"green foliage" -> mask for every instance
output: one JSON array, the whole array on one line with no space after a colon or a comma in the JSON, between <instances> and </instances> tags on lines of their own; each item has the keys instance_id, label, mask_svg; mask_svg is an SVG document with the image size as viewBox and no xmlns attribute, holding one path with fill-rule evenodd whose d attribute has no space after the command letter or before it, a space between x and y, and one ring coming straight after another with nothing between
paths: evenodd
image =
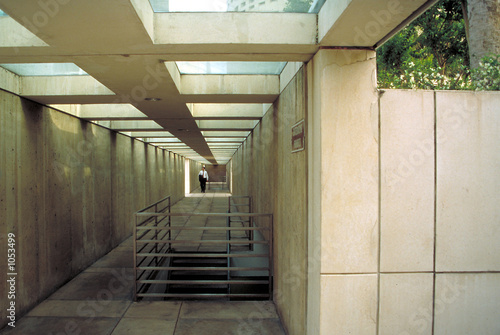
<instances>
[{"instance_id":1,"label":"green foliage","mask_svg":"<svg viewBox=\"0 0 500 335\"><path fill-rule=\"evenodd\" d=\"M310 8L313 1L314 0L288 0L284 9L285 12L296 12L301 13L308 12L309 8Z\"/></svg>"},{"instance_id":2,"label":"green foliage","mask_svg":"<svg viewBox=\"0 0 500 335\"><path fill-rule=\"evenodd\" d=\"M384 88L425 89L471 89L468 49L461 5L460 0L442 0L381 47L377 51L378 79L379 87Z\"/></svg>"},{"instance_id":3,"label":"green foliage","mask_svg":"<svg viewBox=\"0 0 500 335\"><path fill-rule=\"evenodd\" d=\"M473 69L472 74L476 90L500 90L500 55L490 54L484 57L483 57L477 69Z\"/></svg>"}]
</instances>

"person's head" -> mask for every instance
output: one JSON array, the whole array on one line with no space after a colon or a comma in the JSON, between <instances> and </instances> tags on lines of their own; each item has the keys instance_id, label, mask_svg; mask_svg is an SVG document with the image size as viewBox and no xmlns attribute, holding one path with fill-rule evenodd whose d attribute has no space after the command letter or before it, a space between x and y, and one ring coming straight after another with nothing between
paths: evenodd
<instances>
[{"instance_id":1,"label":"person's head","mask_svg":"<svg viewBox=\"0 0 500 335\"><path fill-rule=\"evenodd\" d=\"M202 169L205 170L205 166L203 164Z\"/></svg>"}]
</instances>

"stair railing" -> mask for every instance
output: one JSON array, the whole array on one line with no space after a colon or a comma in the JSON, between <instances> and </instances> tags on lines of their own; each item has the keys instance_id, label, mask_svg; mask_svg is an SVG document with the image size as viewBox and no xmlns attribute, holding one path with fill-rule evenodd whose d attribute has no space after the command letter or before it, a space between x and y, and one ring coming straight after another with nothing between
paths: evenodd
<instances>
[{"instance_id":1,"label":"stair railing","mask_svg":"<svg viewBox=\"0 0 500 335\"><path fill-rule=\"evenodd\" d=\"M248 213L252 213L252 196L229 196L228 199L228 209L229 213L233 212ZM236 217L234 220L232 217L229 217L229 227L231 227L233 222L241 224L244 228L245 226L252 227L254 226L252 218L249 217L248 220L244 220L240 217ZM246 232L249 241L253 240L253 232L254 231L250 230ZM249 250L253 250L253 244L249 243ZM229 239L231 239L230 230L229 232Z\"/></svg>"},{"instance_id":2,"label":"stair railing","mask_svg":"<svg viewBox=\"0 0 500 335\"><path fill-rule=\"evenodd\" d=\"M172 213L170 209L159 212L163 207L159 206L151 205L135 214L136 224L134 231L134 264L135 280L134 301L140 298L205 298L209 297L242 298L265 298L272 299L273 251L273 214L231 212L229 213ZM253 293L243 294L229 292L224 294L178 294L158 291L150 288L155 285L175 285L173 284L196 285L217 285L221 284L234 285L256 285L267 284L269 288L268 292L264 294ZM183 225L184 226L171 225L171 217L201 217L212 218L217 217L229 219L237 217L260 218L266 218L270 221L266 227L230 227L225 225L224 220L221 226L205 226L199 227ZM247 279L243 276L238 276L245 279L234 279L230 276L224 280L207 280L177 281L168 279L168 276L158 274L163 271L181 271L224 271L241 273L267 272L268 280ZM267 239L244 241L238 241L228 238L221 240L181 240L172 238L172 231L191 231L226 232L226 236L235 231L253 232L257 231L268 232ZM204 267L180 268L171 262L175 257L198 258L227 258L229 261L226 267ZM260 254L254 252L240 253L230 252L228 249L230 244L241 245L249 244L254 245L268 245L268 252ZM226 252L187 252L175 251L177 245L181 247L188 245L194 246L198 245L225 246ZM231 266L231 259L255 257L268 257L267 266Z\"/></svg>"},{"instance_id":3,"label":"stair railing","mask_svg":"<svg viewBox=\"0 0 500 335\"><path fill-rule=\"evenodd\" d=\"M147 290L147 280L151 280L159 274L153 268L162 264L162 259L156 255L171 252L171 244L157 243L160 241L166 241L171 240L171 231L163 228L171 226L171 217L167 214L171 214L171 197L168 196L144 208L135 213L135 228L133 232L134 243L133 247L134 251L134 267L135 277L134 292L139 292ZM163 216L151 215L138 215L149 212L160 214L164 214ZM137 243L143 240L151 241L146 243ZM152 269L144 269L147 267Z\"/></svg>"}]
</instances>

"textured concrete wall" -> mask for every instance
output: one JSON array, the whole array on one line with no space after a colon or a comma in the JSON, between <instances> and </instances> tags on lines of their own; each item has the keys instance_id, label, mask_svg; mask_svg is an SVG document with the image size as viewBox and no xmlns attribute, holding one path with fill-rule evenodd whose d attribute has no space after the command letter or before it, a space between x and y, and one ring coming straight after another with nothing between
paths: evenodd
<instances>
[{"instance_id":1,"label":"textured concrete wall","mask_svg":"<svg viewBox=\"0 0 500 335\"><path fill-rule=\"evenodd\" d=\"M303 72L298 74L232 159L233 194L251 194L254 198L254 211L275 213L275 298L284 323L290 334L449 334L496 334L500 332L497 312L500 308L500 176L500 134L500 94L496 92L441 92L388 90L377 95L374 78L375 65L373 55L363 51L321 51L307 67L308 85L303 85ZM307 86L308 149L302 154L289 154L289 126L300 119L305 93L302 86Z\"/></svg>"},{"instance_id":2,"label":"textured concrete wall","mask_svg":"<svg viewBox=\"0 0 500 335\"><path fill-rule=\"evenodd\" d=\"M203 164L200 163L192 160L189 160L190 168L190 184L191 192L195 190L200 188L200 185L199 181L198 176Z\"/></svg>"},{"instance_id":3,"label":"textured concrete wall","mask_svg":"<svg viewBox=\"0 0 500 335\"><path fill-rule=\"evenodd\" d=\"M226 169L226 165L206 165L206 169L208 173L209 177L209 181L214 182L221 182L225 181L227 176Z\"/></svg>"},{"instance_id":4,"label":"textured concrete wall","mask_svg":"<svg viewBox=\"0 0 500 335\"><path fill-rule=\"evenodd\" d=\"M226 165L226 178L227 186L229 190L230 193L232 193L232 161L230 160Z\"/></svg>"},{"instance_id":5,"label":"textured concrete wall","mask_svg":"<svg viewBox=\"0 0 500 335\"><path fill-rule=\"evenodd\" d=\"M309 243L320 246L319 252L313 251L308 262L320 263L315 272L311 274L315 286L308 291L311 305L319 303L320 311L310 315L308 326L316 329L310 333L333 334L371 334L376 328L377 312L378 224L378 101L376 89L375 52L366 51L320 50L313 59L309 81L312 86L312 106L310 111L313 120L319 120L309 135L317 136L311 149L318 153L318 159L308 163L317 176L315 182L320 185L314 189L319 202L319 216L310 222L318 236L311 236Z\"/></svg>"},{"instance_id":6,"label":"textured concrete wall","mask_svg":"<svg viewBox=\"0 0 500 335\"><path fill-rule=\"evenodd\" d=\"M291 132L293 124L305 118L306 101L305 96L305 73L302 69L284 90L277 100L234 156L232 160L233 195L251 195L253 199L253 212L274 213L274 254L275 263L274 268L275 300L283 322L286 326L289 334L305 334L307 271L306 266L307 244L307 171L306 164L307 150L291 153ZM260 225L266 225L263 220Z\"/></svg>"},{"instance_id":7,"label":"textured concrete wall","mask_svg":"<svg viewBox=\"0 0 500 335\"><path fill-rule=\"evenodd\" d=\"M316 283L317 274L309 271L309 311L319 307L314 314L319 316L319 329L314 327L314 316L307 320L311 334L347 333L360 334L468 334L472 332L495 334L500 331L500 324L495 314L500 306L499 248L500 206L500 176L499 135L500 95L496 93L401 91L384 91L377 98L374 79L374 59L359 52L320 51L312 62L312 119L318 119L314 131L319 133L312 148L320 154L309 162L308 168L320 176L319 186L309 196L310 204L319 197L321 204L317 209L321 216L312 216L308 226L320 225L313 230L320 238L319 288ZM316 245L314 239L308 242Z\"/></svg>"},{"instance_id":8,"label":"textured concrete wall","mask_svg":"<svg viewBox=\"0 0 500 335\"><path fill-rule=\"evenodd\" d=\"M132 213L163 196L171 194L174 202L184 197L184 159L178 156L43 106L27 101L7 92L0 91L0 255L0 294L1 298L0 328L6 324L7 292L6 280L7 258L7 233L13 233L16 237L16 313L18 318L36 304L132 234Z\"/></svg>"},{"instance_id":9,"label":"textured concrete wall","mask_svg":"<svg viewBox=\"0 0 500 335\"><path fill-rule=\"evenodd\" d=\"M495 334L500 332L498 313L500 306L500 182L500 152L497 147L500 142L500 94L496 92L456 92L386 91L380 99L381 113L381 245L380 310L379 333L464 334L476 333Z\"/></svg>"}]
</instances>

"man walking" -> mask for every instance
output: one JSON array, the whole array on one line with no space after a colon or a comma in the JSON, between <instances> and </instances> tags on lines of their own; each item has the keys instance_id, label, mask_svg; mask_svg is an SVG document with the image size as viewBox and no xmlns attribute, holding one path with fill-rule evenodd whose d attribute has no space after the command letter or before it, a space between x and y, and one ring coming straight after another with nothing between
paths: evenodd
<instances>
[{"instance_id":1,"label":"man walking","mask_svg":"<svg viewBox=\"0 0 500 335\"><path fill-rule=\"evenodd\" d=\"M205 165L203 165L202 169L199 174L199 177L200 185L202 193L205 193L206 185L207 180L208 182L209 176L208 178L208 173L205 168Z\"/></svg>"}]
</instances>

